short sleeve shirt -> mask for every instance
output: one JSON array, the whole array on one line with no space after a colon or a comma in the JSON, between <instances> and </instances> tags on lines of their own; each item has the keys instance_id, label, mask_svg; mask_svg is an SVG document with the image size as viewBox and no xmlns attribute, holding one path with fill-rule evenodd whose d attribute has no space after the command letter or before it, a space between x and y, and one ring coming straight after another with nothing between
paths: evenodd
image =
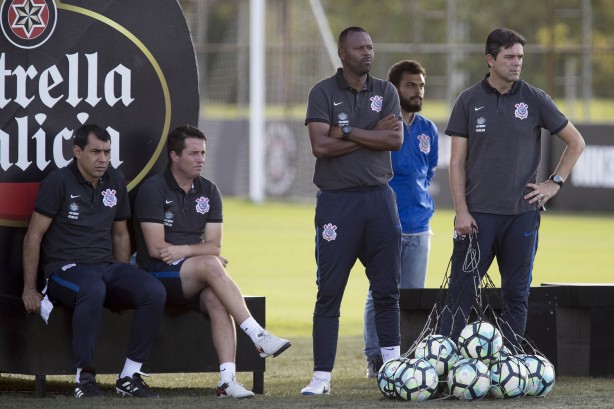
<instances>
[{"instance_id":1,"label":"short sleeve shirt","mask_svg":"<svg viewBox=\"0 0 614 409\"><path fill-rule=\"evenodd\" d=\"M53 219L52 223L42 239L42 263L46 278L56 269L68 263L87 264L93 263L114 262L112 247L112 222L130 219L130 205L125 180L122 173L110 167L100 179L96 187L85 180L78 169L75 159L66 167L54 170L41 182L34 208L36 212Z\"/></svg>"},{"instance_id":2,"label":"short sleeve shirt","mask_svg":"<svg viewBox=\"0 0 614 409\"><path fill-rule=\"evenodd\" d=\"M364 88L358 92L349 86L343 77L341 67L335 75L319 82L309 92L305 124L312 122L320 122L335 126L349 125L361 129L373 129L380 119L391 114L401 118L400 104L397 92L392 84L387 81L368 76ZM337 190L386 185L392 176L390 151L375 150L363 148L347 154L328 158L316 158L313 182L320 190Z\"/></svg>"},{"instance_id":3,"label":"short sleeve shirt","mask_svg":"<svg viewBox=\"0 0 614 409\"><path fill-rule=\"evenodd\" d=\"M549 96L543 91L521 80L516 81L511 90L503 95L489 85L487 75L483 80L460 94L453 108L446 131L448 135L468 138L466 172L466 198L469 211L506 215L513 215L536 209L536 205L531 205L522 197L532 190L525 185L536 182L541 155L541 129L545 128L552 134L556 134L566 126L568 121Z\"/></svg>"},{"instance_id":4,"label":"short sleeve shirt","mask_svg":"<svg viewBox=\"0 0 614 409\"><path fill-rule=\"evenodd\" d=\"M135 229L137 244L137 263L145 269L152 260L149 256L140 225L141 222L164 224L165 241L174 245L193 244L202 242L206 223L222 223L223 219L221 194L214 183L203 177L194 179L192 188L187 193L179 187L168 166L164 171L146 180L139 189L135 201Z\"/></svg>"}]
</instances>

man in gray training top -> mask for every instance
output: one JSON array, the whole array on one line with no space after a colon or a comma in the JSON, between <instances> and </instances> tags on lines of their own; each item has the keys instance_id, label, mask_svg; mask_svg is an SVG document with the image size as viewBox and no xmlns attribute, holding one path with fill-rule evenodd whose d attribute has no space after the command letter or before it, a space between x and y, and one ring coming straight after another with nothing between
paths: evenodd
<instances>
[{"instance_id":1,"label":"man in gray training top","mask_svg":"<svg viewBox=\"0 0 614 409\"><path fill-rule=\"evenodd\" d=\"M365 267L374 303L376 328L384 361L400 356L400 332L397 278L399 274L401 229L394 194L388 183L392 176L390 150L399 150L403 142L403 132L398 94L390 82L371 77L369 73L374 55L372 42L368 33L360 27L348 27L339 34L338 51L342 66L335 75L316 84L309 92L306 122L313 154L316 158L314 182L319 189L315 217L317 280L318 291L313 318L313 341L314 369L312 381L300 392L304 395L317 395L330 393L330 380L337 348L341 301L350 271L358 258Z\"/></svg>"},{"instance_id":2,"label":"man in gray training top","mask_svg":"<svg viewBox=\"0 0 614 409\"><path fill-rule=\"evenodd\" d=\"M560 111L550 97L543 91L521 80L520 75L524 54L525 39L513 30L500 28L491 32L486 40L485 57L489 70L483 80L461 93L455 104L445 133L451 136L450 182L456 213L454 221L454 252L464 257L472 240L477 240L480 252L479 262L475 269L464 266L462 259L452 263L448 295L448 308L443 315L441 333L452 337L456 341L471 312L471 304L476 292L474 276L484 276L496 256L501 276L502 295L504 304L502 317L505 324L502 329L508 346L513 347L522 343L526 326L528 299L534 259L537 249L541 210L548 201L559 192L584 148L584 140L578 131ZM537 172L541 155L541 133L543 127L567 144L558 164L547 180L537 183Z\"/></svg>"}]
</instances>

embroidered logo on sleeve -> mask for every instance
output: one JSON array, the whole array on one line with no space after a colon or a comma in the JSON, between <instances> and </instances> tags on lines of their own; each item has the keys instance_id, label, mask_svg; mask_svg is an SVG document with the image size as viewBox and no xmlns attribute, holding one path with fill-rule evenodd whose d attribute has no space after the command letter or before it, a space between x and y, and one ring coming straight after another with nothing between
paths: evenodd
<instances>
[{"instance_id":1,"label":"embroidered logo on sleeve","mask_svg":"<svg viewBox=\"0 0 614 409\"><path fill-rule=\"evenodd\" d=\"M522 102L521 103L515 104L516 109L514 113L516 118L518 118L522 120L527 118L528 116L528 106L526 103Z\"/></svg>"},{"instance_id":2,"label":"embroidered logo on sleeve","mask_svg":"<svg viewBox=\"0 0 614 409\"><path fill-rule=\"evenodd\" d=\"M111 189L107 189L101 193L103 196L103 204L108 207L114 207L117 203L116 191Z\"/></svg>"},{"instance_id":3,"label":"embroidered logo on sleeve","mask_svg":"<svg viewBox=\"0 0 614 409\"><path fill-rule=\"evenodd\" d=\"M376 95L370 98L371 104L371 109L376 112L381 112L383 104L383 97L378 95Z\"/></svg>"},{"instance_id":4,"label":"embroidered logo on sleeve","mask_svg":"<svg viewBox=\"0 0 614 409\"><path fill-rule=\"evenodd\" d=\"M330 241L335 240L337 236L336 232L337 226L333 225L330 223L323 225L323 231L322 235L323 239L330 242Z\"/></svg>"},{"instance_id":5,"label":"embroidered logo on sleeve","mask_svg":"<svg viewBox=\"0 0 614 409\"><path fill-rule=\"evenodd\" d=\"M201 214L205 214L206 213L210 210L209 199L204 197L203 195L195 200L196 202L196 211Z\"/></svg>"}]
</instances>

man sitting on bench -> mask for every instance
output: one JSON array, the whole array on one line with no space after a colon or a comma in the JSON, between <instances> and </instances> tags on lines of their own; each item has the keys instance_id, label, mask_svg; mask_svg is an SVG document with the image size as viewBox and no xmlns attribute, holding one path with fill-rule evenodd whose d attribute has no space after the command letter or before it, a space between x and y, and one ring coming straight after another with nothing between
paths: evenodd
<instances>
[{"instance_id":1,"label":"man sitting on bench","mask_svg":"<svg viewBox=\"0 0 614 409\"><path fill-rule=\"evenodd\" d=\"M48 296L50 300L74 309L72 320L72 347L77 370L74 394L76 398L98 398L103 396L96 383L93 359L95 343L99 333L103 306L116 310L135 309L125 365L116 383L117 394L140 397L158 397L142 379L141 366L148 358L159 329L164 308L165 290L161 284L143 271L129 264L130 244L127 221L130 217L130 205L124 176L110 165L111 138L108 132L99 126L86 124L76 130L73 147L74 159L66 167L54 170L41 183L30 224L24 240L23 263L24 277L23 304L28 313L40 312L43 297L37 288L37 276L41 257L44 274L48 281Z\"/></svg>"},{"instance_id":2,"label":"man sitting on bench","mask_svg":"<svg viewBox=\"0 0 614 409\"><path fill-rule=\"evenodd\" d=\"M236 331L234 321L238 322L245 333L251 338L262 357L278 355L291 346L288 340L276 337L263 329L252 316L246 305L241 291L225 270L228 260L221 256L222 226L222 201L220 193L215 184L201 176L205 160L205 134L197 128L187 125L176 129L169 134L167 142L169 165L164 171L146 180L139 189L135 203L135 230L137 242L137 263L163 283L166 289L168 303L191 303L200 311L209 315L211 321L213 342L220 362L221 381L217 384L217 397L250 398L255 395L235 380Z\"/></svg>"}]
</instances>

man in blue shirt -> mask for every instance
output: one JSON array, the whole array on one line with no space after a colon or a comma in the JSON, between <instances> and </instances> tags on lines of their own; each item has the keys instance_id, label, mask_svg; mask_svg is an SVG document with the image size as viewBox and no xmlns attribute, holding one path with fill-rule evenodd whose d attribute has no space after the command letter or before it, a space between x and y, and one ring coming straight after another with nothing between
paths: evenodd
<instances>
[{"instance_id":1,"label":"man in blue shirt","mask_svg":"<svg viewBox=\"0 0 614 409\"><path fill-rule=\"evenodd\" d=\"M435 124L418 113L422 109L426 71L417 61L405 60L393 65L389 70L388 79L396 88L399 96L403 120L404 142L401 150L391 152L392 167L394 175L389 184L395 192L397 205L402 228L401 249L401 268L398 288L424 288L431 237L430 220L434 211L434 202L428 189L435 172L438 160L438 132ZM365 353L368 365L367 377L372 378L376 377L379 369L383 363L375 326L375 315L371 290L366 299L364 322Z\"/></svg>"}]
</instances>

